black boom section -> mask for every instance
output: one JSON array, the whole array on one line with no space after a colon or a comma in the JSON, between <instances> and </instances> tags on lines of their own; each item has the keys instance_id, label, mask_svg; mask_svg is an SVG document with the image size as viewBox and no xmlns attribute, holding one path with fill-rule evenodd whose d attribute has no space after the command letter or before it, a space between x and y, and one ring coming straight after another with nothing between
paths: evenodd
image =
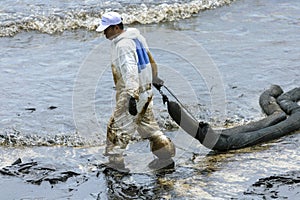
<instances>
[{"instance_id":1,"label":"black boom section","mask_svg":"<svg viewBox=\"0 0 300 200\"><path fill-rule=\"evenodd\" d=\"M300 99L300 88L296 88L288 92L284 93L280 86L276 85L272 85L270 88L262 93L259 99L259 103L262 109L266 113L266 117L258 121L249 123L245 125L235 127L223 130L213 130L208 123L203 122L199 122L189 115L178 103L171 101L168 102L168 111L173 120L186 132L197 140L207 148L218 151L226 151L234 149L238 149L266 142L276 139L300 129L300 107L297 103Z\"/></svg>"}]
</instances>

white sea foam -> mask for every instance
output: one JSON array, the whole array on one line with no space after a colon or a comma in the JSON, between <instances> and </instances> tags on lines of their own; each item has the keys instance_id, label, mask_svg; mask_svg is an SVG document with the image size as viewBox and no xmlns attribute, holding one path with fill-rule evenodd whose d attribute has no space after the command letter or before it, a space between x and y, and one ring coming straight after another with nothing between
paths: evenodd
<instances>
[{"instance_id":1,"label":"white sea foam","mask_svg":"<svg viewBox=\"0 0 300 200\"><path fill-rule=\"evenodd\" d=\"M173 0L174 1L163 1L164 3L153 1L149 2L141 1L133 3L115 2L103 2L95 4L94 0L90 5L75 4L76 6L70 3L66 5L64 4L52 3L45 4L35 2L35 4L27 4L20 8L20 6L11 6L4 9L0 10L0 37L13 36L18 33L24 31L39 31L37 32L52 34L62 32L66 30L85 29L90 31L95 30L99 23L102 14L107 11L114 10L118 12L122 15L125 24L139 23L143 24L158 23L169 21L173 21L182 19L189 18L203 10L210 9L229 4L235 0L199 0L178 2ZM5 4L4 0L1 4Z\"/></svg>"}]
</instances>

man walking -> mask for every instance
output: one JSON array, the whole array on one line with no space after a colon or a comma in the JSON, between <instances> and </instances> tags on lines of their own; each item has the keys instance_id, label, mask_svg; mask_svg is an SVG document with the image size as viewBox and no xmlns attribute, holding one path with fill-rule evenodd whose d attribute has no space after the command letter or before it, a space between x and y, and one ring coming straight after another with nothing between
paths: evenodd
<instances>
[{"instance_id":1,"label":"man walking","mask_svg":"<svg viewBox=\"0 0 300 200\"><path fill-rule=\"evenodd\" d=\"M151 150L158 158L147 165L151 168L157 169L164 166L175 165L172 159L175 155L175 147L171 140L162 133L155 119L152 109L153 103L152 83L159 91L164 82L158 77L156 64L149 50L145 39L136 28L131 28L125 30L121 16L115 12L108 12L103 15L99 26L96 31L105 33L106 38L112 41L112 48L111 52L112 60L112 70L116 91L116 106L107 127L107 134L105 155L109 156L109 165L117 169L125 169L123 154L128 144L133 133L137 130L143 139L149 139Z\"/></svg>"}]
</instances>

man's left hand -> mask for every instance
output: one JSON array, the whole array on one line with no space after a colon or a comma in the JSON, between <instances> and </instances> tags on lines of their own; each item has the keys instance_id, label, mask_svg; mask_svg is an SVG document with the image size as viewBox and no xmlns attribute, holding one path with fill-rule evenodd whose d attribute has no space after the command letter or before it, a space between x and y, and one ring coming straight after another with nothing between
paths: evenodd
<instances>
[{"instance_id":1,"label":"man's left hand","mask_svg":"<svg viewBox=\"0 0 300 200\"><path fill-rule=\"evenodd\" d=\"M131 96L129 100L129 106L128 104L129 113L134 116L137 115L136 99L135 98Z\"/></svg>"}]
</instances>

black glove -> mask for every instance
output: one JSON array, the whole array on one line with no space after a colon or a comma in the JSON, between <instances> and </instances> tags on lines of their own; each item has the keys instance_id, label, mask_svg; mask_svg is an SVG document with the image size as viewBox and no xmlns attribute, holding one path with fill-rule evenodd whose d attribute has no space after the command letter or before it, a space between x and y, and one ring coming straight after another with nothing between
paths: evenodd
<instances>
[{"instance_id":1,"label":"black glove","mask_svg":"<svg viewBox=\"0 0 300 200\"><path fill-rule=\"evenodd\" d=\"M157 77L153 77L153 79L152 83L154 87L158 90L160 90L164 83L164 81L158 77L156 76Z\"/></svg>"},{"instance_id":2,"label":"black glove","mask_svg":"<svg viewBox=\"0 0 300 200\"><path fill-rule=\"evenodd\" d=\"M129 106L128 104L129 112L130 114L134 116L137 115L136 101L134 97L131 96L129 100Z\"/></svg>"}]
</instances>

